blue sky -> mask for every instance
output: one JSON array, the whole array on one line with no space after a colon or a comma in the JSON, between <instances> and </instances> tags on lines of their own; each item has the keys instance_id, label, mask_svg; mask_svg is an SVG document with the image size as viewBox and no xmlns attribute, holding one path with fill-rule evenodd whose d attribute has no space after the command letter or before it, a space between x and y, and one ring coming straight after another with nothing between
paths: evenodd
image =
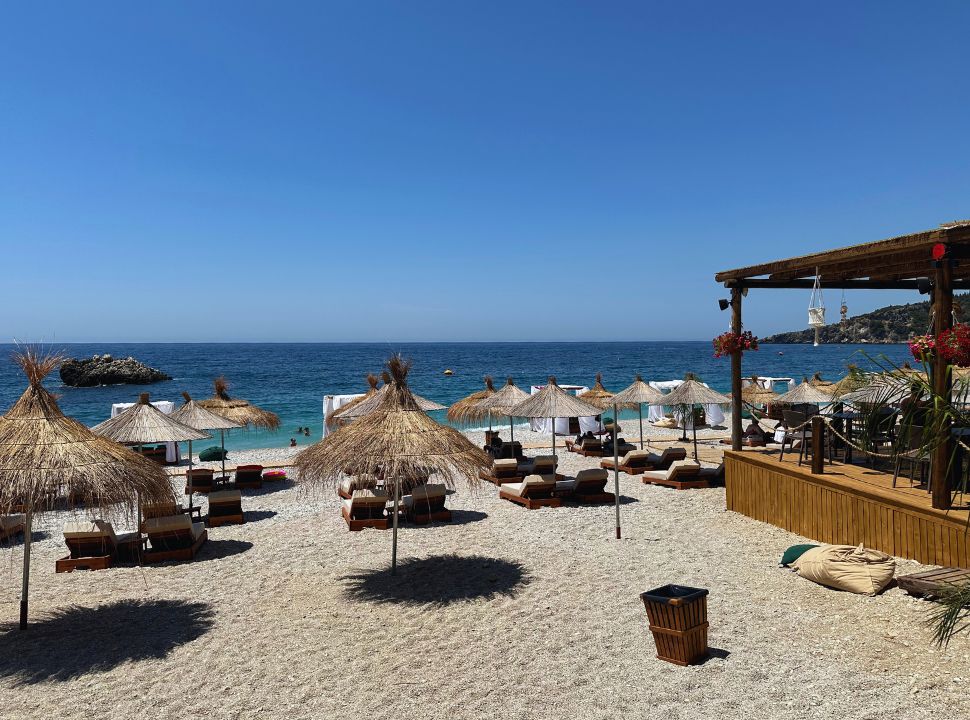
<instances>
[{"instance_id":1,"label":"blue sky","mask_svg":"<svg viewBox=\"0 0 970 720\"><path fill-rule=\"evenodd\" d=\"M6 271L0 284L0 338L30 341L630 340L711 338L728 320L716 307L716 270L925 229L970 214L967 58L963 36L970 14L967 3L705 3L432 2L238 3L35 3L6 6L0 34L0 237ZM804 327L808 291L762 291L746 301L746 327L759 334ZM885 292L848 294L852 314L917 295ZM838 292L828 292L828 305L837 316Z\"/></svg>"}]
</instances>

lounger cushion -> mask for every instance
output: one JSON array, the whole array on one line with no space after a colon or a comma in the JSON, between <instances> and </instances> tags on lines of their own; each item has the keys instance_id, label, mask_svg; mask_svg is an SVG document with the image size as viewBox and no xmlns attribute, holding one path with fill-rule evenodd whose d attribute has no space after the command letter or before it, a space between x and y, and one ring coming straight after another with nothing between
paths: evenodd
<instances>
[{"instance_id":1,"label":"lounger cushion","mask_svg":"<svg viewBox=\"0 0 970 720\"><path fill-rule=\"evenodd\" d=\"M447 496L446 487L442 484L427 484L416 487L412 490L411 495L415 500L434 499Z\"/></svg>"},{"instance_id":2,"label":"lounger cushion","mask_svg":"<svg viewBox=\"0 0 970 720\"><path fill-rule=\"evenodd\" d=\"M191 523L191 530L193 541L198 540L205 531L205 527L204 523L199 522L195 523Z\"/></svg>"},{"instance_id":3,"label":"lounger cushion","mask_svg":"<svg viewBox=\"0 0 970 720\"><path fill-rule=\"evenodd\" d=\"M381 506L386 505L388 498L387 494L382 492L378 493L368 489L359 489L354 491L352 500L348 501L354 505L361 506Z\"/></svg>"},{"instance_id":4,"label":"lounger cushion","mask_svg":"<svg viewBox=\"0 0 970 720\"><path fill-rule=\"evenodd\" d=\"M864 548L861 544L857 547L845 545L825 545L807 550L792 565L793 570L803 577L825 586L859 594L873 596L882 591L893 579L895 568L895 561L890 555L874 550Z\"/></svg>"},{"instance_id":5,"label":"lounger cushion","mask_svg":"<svg viewBox=\"0 0 970 720\"><path fill-rule=\"evenodd\" d=\"M168 503L156 503L143 505L142 512L145 518L157 517L175 515L180 513L182 509L181 505L174 502Z\"/></svg>"},{"instance_id":6,"label":"lounger cushion","mask_svg":"<svg viewBox=\"0 0 970 720\"><path fill-rule=\"evenodd\" d=\"M236 470L239 471L249 472L253 472L257 471L262 472L264 466L256 464L250 465L241 465L237 466Z\"/></svg>"},{"instance_id":7,"label":"lounger cushion","mask_svg":"<svg viewBox=\"0 0 970 720\"><path fill-rule=\"evenodd\" d=\"M145 521L145 530L148 535L155 533L182 531L190 530L192 526L192 522L190 516L186 514L178 514L178 515L150 518Z\"/></svg>"},{"instance_id":8,"label":"lounger cushion","mask_svg":"<svg viewBox=\"0 0 970 720\"><path fill-rule=\"evenodd\" d=\"M499 459L493 460L492 467L496 470L502 469L516 471L519 462L513 458L509 459Z\"/></svg>"},{"instance_id":9,"label":"lounger cushion","mask_svg":"<svg viewBox=\"0 0 970 720\"><path fill-rule=\"evenodd\" d=\"M64 526L63 533L66 540L73 539L79 540L84 539L93 539L105 537L109 537L113 540L116 538L111 524L102 520L88 521L84 521L67 521Z\"/></svg>"},{"instance_id":10,"label":"lounger cushion","mask_svg":"<svg viewBox=\"0 0 970 720\"><path fill-rule=\"evenodd\" d=\"M588 469L582 470L577 473L576 479L581 482L584 481L596 481L608 479L609 475L605 469L599 468L592 469Z\"/></svg>"},{"instance_id":11,"label":"lounger cushion","mask_svg":"<svg viewBox=\"0 0 970 720\"><path fill-rule=\"evenodd\" d=\"M500 490L517 496L520 495L524 486L524 482L519 482L515 483L504 483L500 485Z\"/></svg>"},{"instance_id":12,"label":"lounger cushion","mask_svg":"<svg viewBox=\"0 0 970 720\"><path fill-rule=\"evenodd\" d=\"M208 501L210 505L218 505L222 504L237 505L241 505L241 501L242 495L240 490L221 490L209 494Z\"/></svg>"}]
</instances>

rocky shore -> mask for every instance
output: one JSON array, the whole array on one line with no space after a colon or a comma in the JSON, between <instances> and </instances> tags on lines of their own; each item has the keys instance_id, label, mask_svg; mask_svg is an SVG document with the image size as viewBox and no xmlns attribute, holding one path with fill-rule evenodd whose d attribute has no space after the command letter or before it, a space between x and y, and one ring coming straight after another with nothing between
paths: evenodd
<instances>
[{"instance_id":1,"label":"rocky shore","mask_svg":"<svg viewBox=\"0 0 970 720\"><path fill-rule=\"evenodd\" d=\"M92 387L106 385L129 384L148 384L171 379L171 377L158 369L150 367L132 357L122 358L113 358L109 353L85 359L69 359L63 362L59 371L62 382L70 387Z\"/></svg>"}]
</instances>

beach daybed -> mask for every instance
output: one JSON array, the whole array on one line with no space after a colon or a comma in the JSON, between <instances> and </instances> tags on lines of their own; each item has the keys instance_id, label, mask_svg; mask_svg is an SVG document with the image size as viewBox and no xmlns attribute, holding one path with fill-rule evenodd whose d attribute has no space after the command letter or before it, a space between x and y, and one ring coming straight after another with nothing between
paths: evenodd
<instances>
[{"instance_id":1,"label":"beach daybed","mask_svg":"<svg viewBox=\"0 0 970 720\"><path fill-rule=\"evenodd\" d=\"M501 484L499 497L521 505L531 510L543 507L561 507L561 500L554 496L556 489L557 481L552 474L543 476L537 475L529 475L520 482Z\"/></svg>"},{"instance_id":2,"label":"beach daybed","mask_svg":"<svg viewBox=\"0 0 970 720\"><path fill-rule=\"evenodd\" d=\"M201 520L201 508L197 506L190 508L184 508L180 503L172 502L164 503L147 503L143 505L141 509L142 517L142 531L144 531L144 522L152 518L165 517L183 514L195 515L197 519Z\"/></svg>"},{"instance_id":3,"label":"beach daybed","mask_svg":"<svg viewBox=\"0 0 970 720\"><path fill-rule=\"evenodd\" d=\"M523 476L519 469L519 463L515 458L508 459L497 459L493 460L491 466L482 470L480 474L481 479L489 481L496 485L501 485L502 483L520 480Z\"/></svg>"},{"instance_id":4,"label":"beach daybed","mask_svg":"<svg viewBox=\"0 0 970 720\"><path fill-rule=\"evenodd\" d=\"M585 457L603 457L603 444L601 439L595 438L584 437L578 442L567 440L566 442L567 450L581 455Z\"/></svg>"},{"instance_id":5,"label":"beach daybed","mask_svg":"<svg viewBox=\"0 0 970 720\"><path fill-rule=\"evenodd\" d=\"M673 462L667 470L647 470L642 473L641 477L643 484L655 484L680 489L710 487L710 481L700 476L700 466L694 460L681 460Z\"/></svg>"},{"instance_id":6,"label":"beach daybed","mask_svg":"<svg viewBox=\"0 0 970 720\"><path fill-rule=\"evenodd\" d=\"M25 529L25 515L20 513L0 516L0 542L5 541L18 535L23 533Z\"/></svg>"},{"instance_id":7,"label":"beach daybed","mask_svg":"<svg viewBox=\"0 0 970 720\"><path fill-rule=\"evenodd\" d=\"M724 484L725 467L723 461L717 466L712 468L701 468L698 474L702 478L707 480L711 485Z\"/></svg>"},{"instance_id":8,"label":"beach daybed","mask_svg":"<svg viewBox=\"0 0 970 720\"><path fill-rule=\"evenodd\" d=\"M378 483L377 478L373 476L363 475L359 476L351 476L344 478L338 486L337 492L339 497L343 499L351 499L356 490L372 490L376 488Z\"/></svg>"},{"instance_id":9,"label":"beach daybed","mask_svg":"<svg viewBox=\"0 0 970 720\"><path fill-rule=\"evenodd\" d=\"M216 527L228 524L243 524L245 520L241 500L242 496L240 490L221 490L210 493L208 497L209 507L207 522L210 527Z\"/></svg>"},{"instance_id":10,"label":"beach daybed","mask_svg":"<svg viewBox=\"0 0 970 720\"><path fill-rule=\"evenodd\" d=\"M599 468L597 469L588 469L578 472L575 478L570 478L556 483L556 496L582 503L611 503L615 501L615 494L604 491L609 475L607 470Z\"/></svg>"},{"instance_id":11,"label":"beach daybed","mask_svg":"<svg viewBox=\"0 0 970 720\"><path fill-rule=\"evenodd\" d=\"M97 570L111 567L115 559L137 563L141 555L143 543L140 533L128 533L116 535L111 524L102 520L93 521L67 521L63 527L64 540L71 554L56 561L55 568L56 573L71 572L77 569Z\"/></svg>"},{"instance_id":12,"label":"beach daybed","mask_svg":"<svg viewBox=\"0 0 970 720\"><path fill-rule=\"evenodd\" d=\"M661 454L651 453L648 456L647 463L650 469L657 470L666 470L675 462L685 460L687 456L687 452L685 448L681 447L667 447Z\"/></svg>"},{"instance_id":13,"label":"beach daybed","mask_svg":"<svg viewBox=\"0 0 970 720\"><path fill-rule=\"evenodd\" d=\"M600 467L607 470L612 470L616 469L629 475L638 475L644 472L649 466L649 459L650 453L645 450L633 450L620 458L619 465L615 467L613 457L604 458L601 462Z\"/></svg>"},{"instance_id":14,"label":"beach daybed","mask_svg":"<svg viewBox=\"0 0 970 720\"><path fill-rule=\"evenodd\" d=\"M555 473L557 481L565 478L562 475L555 472L558 465L558 457L553 455L543 455L532 458L528 458L524 461L518 462L518 473L521 478L530 475L551 475Z\"/></svg>"},{"instance_id":15,"label":"beach daybed","mask_svg":"<svg viewBox=\"0 0 970 720\"><path fill-rule=\"evenodd\" d=\"M149 563L176 560L191 560L207 539L207 532L202 522L193 522L188 515L181 514L172 516L153 518L146 521L145 531L152 548L144 552L144 562Z\"/></svg>"},{"instance_id":16,"label":"beach daybed","mask_svg":"<svg viewBox=\"0 0 970 720\"><path fill-rule=\"evenodd\" d=\"M355 490L352 498L343 500L341 506L341 513L350 531L359 531L365 528L388 529L388 519L385 511L388 499L388 495L384 492L364 489L365 490Z\"/></svg>"},{"instance_id":17,"label":"beach daybed","mask_svg":"<svg viewBox=\"0 0 970 720\"><path fill-rule=\"evenodd\" d=\"M434 521L450 522L452 518L451 511L444 507L447 495L445 486L441 484L424 484L414 488L409 495L403 496L402 501L406 519L416 524L427 524Z\"/></svg>"},{"instance_id":18,"label":"beach daybed","mask_svg":"<svg viewBox=\"0 0 970 720\"><path fill-rule=\"evenodd\" d=\"M211 492L214 488L214 474L212 469L202 468L188 470L186 473L186 480L185 495L190 494L190 485L189 480L191 480L191 491L196 493L207 494Z\"/></svg>"},{"instance_id":19,"label":"beach daybed","mask_svg":"<svg viewBox=\"0 0 970 720\"><path fill-rule=\"evenodd\" d=\"M263 465L239 465L236 469L234 486L238 489L262 489L262 479Z\"/></svg>"}]
</instances>

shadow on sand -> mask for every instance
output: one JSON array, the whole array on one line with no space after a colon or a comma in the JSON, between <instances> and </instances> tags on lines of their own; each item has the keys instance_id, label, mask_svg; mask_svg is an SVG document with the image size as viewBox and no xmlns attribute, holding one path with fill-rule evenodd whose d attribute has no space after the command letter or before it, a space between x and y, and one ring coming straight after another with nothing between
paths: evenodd
<instances>
[{"instance_id":1,"label":"shadow on sand","mask_svg":"<svg viewBox=\"0 0 970 720\"><path fill-rule=\"evenodd\" d=\"M212 627L214 614L207 603L174 600L123 600L93 608L74 606L51 612L31 620L26 631L19 631L17 622L0 625L0 676L20 685L56 681L67 681L89 673L108 671L126 662L165 658L176 647L201 637Z\"/></svg>"},{"instance_id":2,"label":"shadow on sand","mask_svg":"<svg viewBox=\"0 0 970 720\"><path fill-rule=\"evenodd\" d=\"M379 603L444 606L458 602L481 599L491 599L502 596L513 597L519 587L530 581L522 563L480 556L437 555L425 558L408 558L398 563L397 575L392 575L390 566L339 578L346 583L345 594L351 600Z\"/></svg>"},{"instance_id":3,"label":"shadow on sand","mask_svg":"<svg viewBox=\"0 0 970 720\"><path fill-rule=\"evenodd\" d=\"M193 560L195 562L220 559L244 553L254 547L252 542L228 539L219 539L217 540L209 539L199 550Z\"/></svg>"},{"instance_id":4,"label":"shadow on sand","mask_svg":"<svg viewBox=\"0 0 970 720\"><path fill-rule=\"evenodd\" d=\"M244 513L245 522L257 522L273 518L278 514L276 511L266 510L246 510Z\"/></svg>"},{"instance_id":5,"label":"shadow on sand","mask_svg":"<svg viewBox=\"0 0 970 720\"><path fill-rule=\"evenodd\" d=\"M462 525L481 521L487 518L488 514L484 512L473 510L452 510L452 520L448 523L441 523L445 525L449 524L454 525Z\"/></svg>"}]
</instances>

